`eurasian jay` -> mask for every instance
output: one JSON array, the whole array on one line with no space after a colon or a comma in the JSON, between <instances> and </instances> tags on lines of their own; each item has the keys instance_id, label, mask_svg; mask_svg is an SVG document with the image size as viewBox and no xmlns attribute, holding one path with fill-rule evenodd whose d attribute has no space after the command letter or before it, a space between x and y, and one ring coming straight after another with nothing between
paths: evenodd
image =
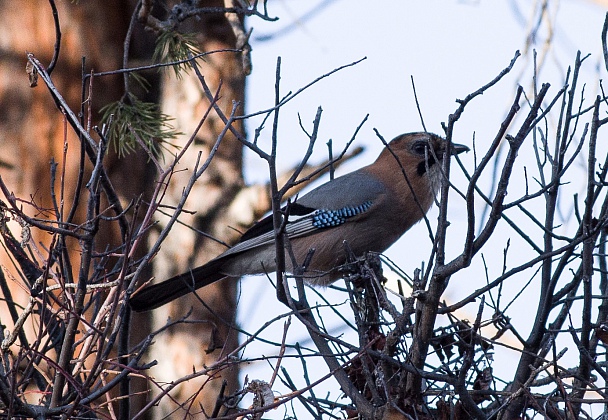
<instances>
[{"instance_id":1,"label":"eurasian jay","mask_svg":"<svg viewBox=\"0 0 608 420\"><path fill-rule=\"evenodd\" d=\"M356 257L369 252L383 252L424 216L433 203L442 179L441 162L448 142L432 133L407 133L394 138L372 164L330 181L312 190L289 205L287 222L284 228L297 263L302 265L311 249L315 249L303 278L312 285L328 285L342 276L338 268L346 262L345 241ZM244 233L237 244L206 264L135 293L130 300L130 305L136 312L154 309L190 292L226 277L240 277L247 274L269 273L276 270L274 236L272 214L255 224ZM470 150L465 145L451 144L451 155ZM292 272L291 258L286 256L286 272Z\"/></svg>"}]
</instances>

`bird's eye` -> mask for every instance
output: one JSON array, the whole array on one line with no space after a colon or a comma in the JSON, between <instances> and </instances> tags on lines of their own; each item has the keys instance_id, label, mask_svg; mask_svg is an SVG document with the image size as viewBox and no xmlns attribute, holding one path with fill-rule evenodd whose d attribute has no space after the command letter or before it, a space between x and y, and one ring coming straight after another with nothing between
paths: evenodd
<instances>
[{"instance_id":1,"label":"bird's eye","mask_svg":"<svg viewBox=\"0 0 608 420\"><path fill-rule=\"evenodd\" d=\"M419 156L424 156L428 147L428 143L425 141L418 141L414 143L412 147L412 151L416 154L421 155Z\"/></svg>"}]
</instances>

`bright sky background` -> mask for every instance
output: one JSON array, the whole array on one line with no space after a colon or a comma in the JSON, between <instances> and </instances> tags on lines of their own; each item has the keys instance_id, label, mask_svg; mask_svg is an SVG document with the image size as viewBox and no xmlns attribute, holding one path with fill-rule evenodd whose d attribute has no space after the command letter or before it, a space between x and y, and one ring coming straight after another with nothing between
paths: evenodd
<instances>
[{"instance_id":1,"label":"bright sky background","mask_svg":"<svg viewBox=\"0 0 608 420\"><path fill-rule=\"evenodd\" d=\"M278 22L264 22L251 17L246 23L254 28L252 42L253 74L248 78L247 105L249 113L273 106L276 60L282 58L281 87L283 94L297 89L339 66L367 57L361 64L343 70L309 89L281 110L279 146L281 169L286 170L295 165L307 145L307 139L298 126L298 113L309 130L318 106L323 108L319 140L313 162L320 162L326 155L326 141L332 138L336 152L346 143L366 114L370 115L354 144L366 146L366 153L341 168L337 175L369 163L377 156L382 146L371 128L376 128L388 140L403 132L422 130L413 95L410 76L413 76L426 126L429 131L443 135L441 125L457 107L455 100L464 97L494 78L509 63L518 49L523 53L513 71L498 85L469 105L456 128L454 140L471 146L474 132L479 155L486 150L508 109L518 82L530 93L531 54L524 54L530 19L537 2L532 0L426 1L310 1L278 0L269 2L269 13L280 18ZM586 98L594 98L598 91L597 79L607 77L601 54L601 32L605 10L586 0L550 1L551 16L556 16L555 39L538 80L552 84L549 98L561 87L567 67L573 63L578 49L591 55L582 72L582 79L587 81ZM276 301L273 290L262 277L243 281L238 321L244 330L253 331L287 308ZM388 251L387 255L410 274L430 255L431 244L423 224L418 224ZM452 279L444 298L453 303L486 282L479 256L473 268ZM448 257L457 255L465 226L463 202L452 197L450 215L452 240ZM502 251L511 232L506 231L489 244L484 254L489 264L491 277L498 275L502 267ZM515 304L519 309L509 312L525 337L536 306L520 299ZM246 160L246 175L249 183L267 180L266 164L250 153ZM517 356L497 348L494 366L497 376L502 369L514 370ZM258 363L242 370L251 379L269 380L271 371L266 364ZM294 318L287 341L308 343L304 328ZM530 248L514 241L509 255L513 264L530 253ZM244 356L275 354L276 348L251 345ZM509 192L515 196L524 183L521 165ZM547 32L547 26L541 26L534 48L541 51ZM283 322L275 324L268 336L280 342ZM464 177L455 171L452 181L461 188L467 186ZM268 144L272 129L269 122L260 144ZM461 159L470 170L473 166L473 154L469 153ZM300 19L320 3L322 10L305 20ZM328 370L321 361L320 367L310 368L320 376ZM565 203L561 213L571 215L571 203ZM437 213L432 209L428 219L435 225ZM570 187L573 192L585 187L574 182ZM256 125L255 120L247 127L251 136ZM528 291L534 303L536 299L533 285ZM284 413L280 411L267 417L282 418ZM472 319L475 315L466 311L460 315ZM528 280L532 272L526 272L520 281ZM529 160L524 156L521 163L535 166ZM512 296L522 285L514 283ZM339 294L334 302L343 302L344 296ZM332 291L323 291L331 302ZM565 216L564 231L570 227ZM279 385L274 392L286 392Z\"/></svg>"}]
</instances>

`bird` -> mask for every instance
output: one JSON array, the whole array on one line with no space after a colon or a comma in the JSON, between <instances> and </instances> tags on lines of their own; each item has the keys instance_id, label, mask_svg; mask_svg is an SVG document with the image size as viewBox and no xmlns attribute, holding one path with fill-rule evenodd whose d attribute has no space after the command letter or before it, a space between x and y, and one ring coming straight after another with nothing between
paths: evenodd
<instances>
[{"instance_id":1,"label":"bird","mask_svg":"<svg viewBox=\"0 0 608 420\"><path fill-rule=\"evenodd\" d=\"M399 135L388 143L372 164L326 182L281 209L287 220L283 224L289 246L297 264L310 260L303 276L308 284L326 286L342 277L339 269L347 260L344 242L357 258L368 252L382 253L423 217L433 204L442 180L441 163L449 143L438 135L426 132L414 132ZM132 309L137 312L152 310L193 291L227 277L239 278L244 275L269 273L276 270L276 249L274 241L273 214L269 214L246 231L235 245L205 264L162 282L145 287L131 295L129 302ZM465 145L451 143L450 155L457 155L470 149ZM294 272L291 258L286 255L285 272Z\"/></svg>"}]
</instances>

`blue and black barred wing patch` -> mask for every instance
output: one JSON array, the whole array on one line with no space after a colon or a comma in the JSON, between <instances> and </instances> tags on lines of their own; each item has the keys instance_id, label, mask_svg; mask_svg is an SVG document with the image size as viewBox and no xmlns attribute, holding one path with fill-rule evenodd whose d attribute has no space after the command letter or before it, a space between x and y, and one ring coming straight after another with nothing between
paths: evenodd
<instances>
[{"instance_id":1,"label":"blue and black barred wing patch","mask_svg":"<svg viewBox=\"0 0 608 420\"><path fill-rule=\"evenodd\" d=\"M336 210L324 209L318 209L307 215L298 218L290 216L290 220L286 227L286 231L289 237L296 237L314 233L317 231L338 226L344 223L350 218L359 215L368 211L372 204L372 201L368 201L356 206L346 206Z\"/></svg>"},{"instance_id":2,"label":"blue and black barred wing patch","mask_svg":"<svg viewBox=\"0 0 608 420\"><path fill-rule=\"evenodd\" d=\"M337 210L327 210L323 209L317 210L313 213L312 218L313 227L320 228L334 227L345 223L347 219L368 211L372 204L373 203L369 200L357 206L347 206Z\"/></svg>"}]
</instances>

